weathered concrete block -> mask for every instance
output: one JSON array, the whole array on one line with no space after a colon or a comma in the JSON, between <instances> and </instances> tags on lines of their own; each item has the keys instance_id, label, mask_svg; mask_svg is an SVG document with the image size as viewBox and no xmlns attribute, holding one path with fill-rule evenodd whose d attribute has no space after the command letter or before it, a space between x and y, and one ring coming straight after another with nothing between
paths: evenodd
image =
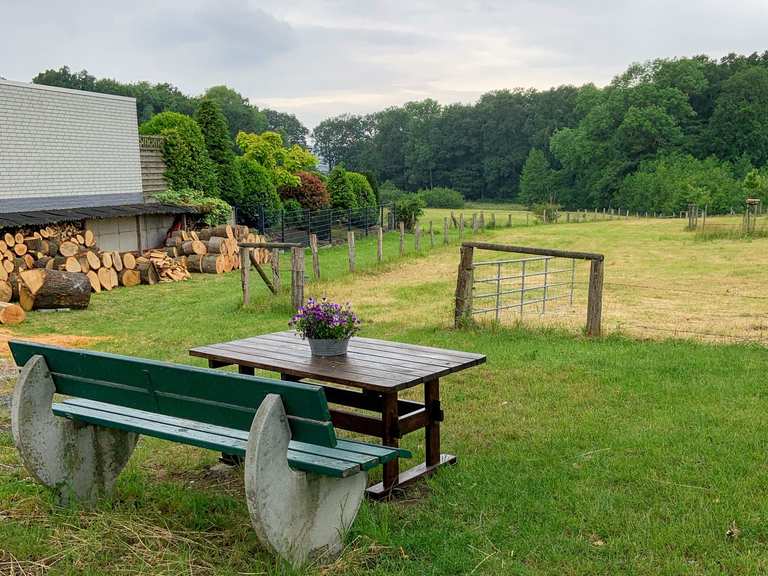
<instances>
[{"instance_id":1,"label":"weathered concrete block","mask_svg":"<svg viewBox=\"0 0 768 576\"><path fill-rule=\"evenodd\" d=\"M55 416L51 409L55 387L44 358L36 354L29 360L22 370L14 390L12 406L12 432L15 444L26 468L38 481L54 490L60 503L65 504L72 499L87 503L93 503L100 498L111 494L116 479L132 454L138 439L138 434L83 424Z\"/></svg>"},{"instance_id":2,"label":"weathered concrete block","mask_svg":"<svg viewBox=\"0 0 768 576\"><path fill-rule=\"evenodd\" d=\"M342 479L322 476L291 470L287 460L287 450L291 435L283 405L280 396L272 394L267 396L259 408L251 427L245 462L245 481L247 502L254 528L261 542L295 566L299 566L311 560L332 559L341 551L343 535L353 522L363 498L368 474L364 472Z\"/></svg>"}]
</instances>

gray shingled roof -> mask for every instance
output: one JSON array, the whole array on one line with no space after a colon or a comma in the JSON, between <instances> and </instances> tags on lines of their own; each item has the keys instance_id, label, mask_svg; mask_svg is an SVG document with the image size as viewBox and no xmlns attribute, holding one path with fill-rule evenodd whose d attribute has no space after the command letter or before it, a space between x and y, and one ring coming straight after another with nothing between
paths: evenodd
<instances>
[{"instance_id":1,"label":"gray shingled roof","mask_svg":"<svg viewBox=\"0 0 768 576\"><path fill-rule=\"evenodd\" d=\"M194 214L198 212L193 208L160 203L146 203L115 206L108 206L32 211L20 212L0 213L0 228L27 226L41 226L58 222L135 216L140 215L163 214Z\"/></svg>"}]
</instances>

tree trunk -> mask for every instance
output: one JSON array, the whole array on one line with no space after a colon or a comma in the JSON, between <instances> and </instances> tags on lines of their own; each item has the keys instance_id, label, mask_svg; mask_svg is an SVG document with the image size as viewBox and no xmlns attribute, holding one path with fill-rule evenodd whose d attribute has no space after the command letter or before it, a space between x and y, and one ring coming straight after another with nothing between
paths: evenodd
<instances>
[{"instance_id":1,"label":"tree trunk","mask_svg":"<svg viewBox=\"0 0 768 576\"><path fill-rule=\"evenodd\" d=\"M119 279L120 285L127 287L135 286L141 284L141 275L139 271L130 269L123 269L119 274Z\"/></svg>"},{"instance_id":2,"label":"tree trunk","mask_svg":"<svg viewBox=\"0 0 768 576\"><path fill-rule=\"evenodd\" d=\"M27 311L34 309L51 309L62 308L83 309L87 308L90 301L91 289L91 284L87 276L81 273L73 273L57 270L35 269L20 272L19 300L22 307Z\"/></svg>"},{"instance_id":3,"label":"tree trunk","mask_svg":"<svg viewBox=\"0 0 768 576\"><path fill-rule=\"evenodd\" d=\"M0 324L13 325L23 322L25 318L25 312L19 305L2 302L0 302Z\"/></svg>"}]
</instances>

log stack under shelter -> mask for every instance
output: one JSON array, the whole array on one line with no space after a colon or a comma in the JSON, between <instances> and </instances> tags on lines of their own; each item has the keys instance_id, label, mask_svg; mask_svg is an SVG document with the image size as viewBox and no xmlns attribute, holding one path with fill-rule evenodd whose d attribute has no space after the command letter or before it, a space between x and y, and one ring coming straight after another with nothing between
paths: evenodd
<instances>
[{"instance_id":1,"label":"log stack under shelter","mask_svg":"<svg viewBox=\"0 0 768 576\"><path fill-rule=\"evenodd\" d=\"M146 251L127 251L103 250L98 247L94 234L77 223L61 223L42 227L0 230L0 324L18 323L23 320L25 311L54 308L81 309L88 306L91 294L120 287L187 280L192 273L220 274L241 268L239 242L262 242L266 238L252 233L247 226L222 225L193 231L175 230L169 233L164 246ZM267 250L254 250L253 260L266 264L271 256Z\"/></svg>"}]
</instances>

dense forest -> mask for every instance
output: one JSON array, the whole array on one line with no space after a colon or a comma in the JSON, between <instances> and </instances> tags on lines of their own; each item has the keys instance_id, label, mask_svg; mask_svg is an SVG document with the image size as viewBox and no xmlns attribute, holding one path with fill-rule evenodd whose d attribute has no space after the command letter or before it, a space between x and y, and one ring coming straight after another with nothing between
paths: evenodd
<instances>
[{"instance_id":1,"label":"dense forest","mask_svg":"<svg viewBox=\"0 0 768 576\"><path fill-rule=\"evenodd\" d=\"M349 169L373 173L380 182L388 181L405 191L441 186L459 190L466 198L515 200L530 204L549 201L571 208L619 207L639 211L674 212L691 201L708 206L713 213L741 209L745 196L768 197L768 53L745 56L732 54L719 60L704 56L660 60L633 65L604 88L563 86L547 90L500 90L484 94L476 103L443 105L428 99L362 116L346 114L322 121L312 132L316 151L330 166L342 164Z\"/></svg>"},{"instance_id":2,"label":"dense forest","mask_svg":"<svg viewBox=\"0 0 768 576\"><path fill-rule=\"evenodd\" d=\"M351 183L343 171L364 174L373 189L415 191L440 190L439 198L453 198L453 189L468 199L518 201L529 205L549 203L572 209L612 207L669 214L685 208L690 201L707 206L712 213L742 210L746 196L768 201L768 52L746 56L732 54L718 60L705 56L659 60L632 65L607 86L562 86L543 91L519 89L488 92L473 103L442 105L430 98L366 115L345 114L324 120L310 133L314 152L337 174L330 180L293 147L309 150L309 132L295 116L255 106L229 86L214 86L198 97L187 96L171 84L125 83L63 68L40 73L32 80L38 83L136 97L139 123L169 128L160 121L150 124L158 114L176 113L189 117L197 116L202 101L213 102L224 117L233 155L211 151L220 167L248 155L237 134L280 134L282 147L273 139L264 137L262 144L273 151L275 165L301 157L301 171L313 178L309 189L327 181ZM291 206L314 204L323 194L287 192L286 182L273 175L269 192L259 189L258 198L240 198L241 192L221 195L228 200L251 205L267 196L274 200L273 186ZM347 205L354 196L361 205L368 203L368 189L360 191L354 195L343 189L326 200L333 205ZM214 189L197 175L182 179L185 183ZM233 181L227 171L219 167L219 180ZM247 176L256 186L253 172Z\"/></svg>"}]
</instances>

